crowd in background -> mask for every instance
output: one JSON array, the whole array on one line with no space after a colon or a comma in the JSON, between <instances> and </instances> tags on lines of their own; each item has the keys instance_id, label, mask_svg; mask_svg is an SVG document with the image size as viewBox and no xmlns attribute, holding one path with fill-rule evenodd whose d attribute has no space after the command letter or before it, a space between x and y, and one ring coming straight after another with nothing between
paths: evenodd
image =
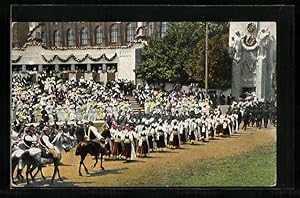
<instances>
[{"instance_id":1,"label":"crowd in background","mask_svg":"<svg viewBox=\"0 0 300 198\"><path fill-rule=\"evenodd\" d=\"M16 120L12 125L12 144L16 144L21 141L25 141L24 137L29 135L37 139L44 127L48 125L52 139L60 130L75 137L77 142L87 139L91 140L97 137L97 132L106 139L106 145L109 152L109 156L114 158L133 159L137 156L145 156L152 151L168 148L179 148L184 142L193 144L200 141L208 141L219 136L229 136L236 133L240 130L245 130L249 127L266 127L270 124L276 125L276 105L275 101L261 102L253 95L246 100L234 101L231 96L227 99L230 108L224 113L218 105L225 103L225 96L218 97L214 94L207 94L204 89L194 85L187 90L174 89L169 91L154 88L147 84L138 84L135 88L132 82L125 80L108 81L105 85L96 82L92 79L86 80L82 78L78 81L74 79L64 81L58 77L47 77L43 74L36 83L30 82L28 76L14 73L12 83L12 109L16 112ZM125 95L132 95L145 110L137 113L133 113L131 106ZM90 128L95 120L105 120L104 127L90 134ZM38 122L38 125L31 124L29 124Z\"/></svg>"}]
</instances>

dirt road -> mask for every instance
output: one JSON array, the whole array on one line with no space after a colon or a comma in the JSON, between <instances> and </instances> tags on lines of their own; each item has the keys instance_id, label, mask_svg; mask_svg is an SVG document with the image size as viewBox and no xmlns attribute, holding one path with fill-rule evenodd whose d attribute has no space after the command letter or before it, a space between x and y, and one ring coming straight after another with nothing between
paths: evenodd
<instances>
[{"instance_id":1,"label":"dirt road","mask_svg":"<svg viewBox=\"0 0 300 198\"><path fill-rule=\"evenodd\" d=\"M151 181L152 186L160 186L165 185L165 180L175 174L180 174L180 170L191 168L193 162L209 159L220 159L239 154L251 151L257 147L276 141L276 129L272 127L265 129L259 129L251 128L246 131L242 131L230 137L224 138L219 137L216 139L206 143L199 142L195 145L184 144L181 149L176 149L174 150L168 149L164 152L153 152L146 158L137 158L136 161L128 162L117 160L106 160L102 163L106 170L100 170L99 164L96 168L90 168L94 161L89 155L85 161L91 175L86 175L84 169L82 168L83 177L78 175L78 166L80 157L74 155L74 150L68 153L64 153L62 161L64 165L60 166L60 171L64 181L62 182L56 180L55 185L50 187L73 187L77 186L86 187L98 187L121 186L127 187L140 186L147 186L148 182ZM49 185L53 170L53 166L44 167L44 174L47 178L46 181L40 179L40 175L37 176L37 181L33 184L28 185L21 183L17 186L39 187L43 186L48 187Z\"/></svg>"}]
</instances>

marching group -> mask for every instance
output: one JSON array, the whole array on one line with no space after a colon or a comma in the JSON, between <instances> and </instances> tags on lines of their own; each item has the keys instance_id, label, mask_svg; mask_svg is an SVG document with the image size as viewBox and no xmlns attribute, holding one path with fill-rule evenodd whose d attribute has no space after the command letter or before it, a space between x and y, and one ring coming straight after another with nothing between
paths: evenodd
<instances>
[{"instance_id":1,"label":"marching group","mask_svg":"<svg viewBox=\"0 0 300 198\"><path fill-rule=\"evenodd\" d=\"M229 136L236 133L240 130L246 130L247 126L261 128L263 123L265 128L269 123L276 124L276 105L274 101L264 102L259 102L255 97L245 100L231 103L227 112L222 112L221 110L204 90L196 86L186 91L175 90L167 91L155 89L148 85L138 85L133 89L126 80L111 81L104 85L95 82L91 79L87 81L80 78L79 82L72 80L64 82L60 79L55 77L47 78L43 76L37 84L26 81L25 77L14 73L13 80L13 108L18 112L16 120L12 125L12 146L27 149L40 144L54 156L56 155L52 141L58 133L62 132L74 137L77 142L86 141L92 141L99 142L99 139L105 139L105 146L108 158L133 160L137 157L144 157L154 151L162 151L168 148L174 149L179 148L185 143L195 144L200 141L208 141L219 136ZM134 114L124 93L133 95L139 104L144 106L145 111ZM42 118L38 126L27 124L37 119L33 109L41 107ZM94 126L93 121L101 119L106 121L101 129ZM77 143L65 144L64 150L68 150ZM96 108L100 108L101 115L95 112ZM67 108L68 113L59 110ZM67 121L76 121L69 125Z\"/></svg>"}]
</instances>

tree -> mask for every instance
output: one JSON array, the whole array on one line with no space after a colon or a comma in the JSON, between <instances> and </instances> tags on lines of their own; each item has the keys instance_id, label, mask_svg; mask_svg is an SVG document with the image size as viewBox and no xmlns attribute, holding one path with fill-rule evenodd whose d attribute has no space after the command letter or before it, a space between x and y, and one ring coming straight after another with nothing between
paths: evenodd
<instances>
[{"instance_id":1,"label":"tree","mask_svg":"<svg viewBox=\"0 0 300 198\"><path fill-rule=\"evenodd\" d=\"M136 73L138 77L151 83L156 82L160 82L167 81L174 75L172 69L168 68L167 59L168 59L164 51L167 51L166 47L163 43L161 39L153 38L152 39L148 41L148 45L147 45L143 48L142 55L142 61L138 66L136 70Z\"/></svg>"},{"instance_id":2,"label":"tree","mask_svg":"<svg viewBox=\"0 0 300 198\"><path fill-rule=\"evenodd\" d=\"M208 44L208 88L218 88L225 89L231 87L231 72L232 60L229 55L228 50L228 34L216 35L209 39ZM193 50L193 51L189 59L185 65L185 70L188 75L191 82L197 82L204 87L205 79L205 39L202 39Z\"/></svg>"},{"instance_id":3,"label":"tree","mask_svg":"<svg viewBox=\"0 0 300 198\"><path fill-rule=\"evenodd\" d=\"M184 84L190 83L189 73L186 72L185 66L190 58L193 51L199 41L205 38L205 22L169 22L166 34L163 38L148 37L148 45L145 46L142 51L142 60L136 70L137 76L149 82L174 82ZM224 34L224 32L228 32L228 23L209 23L210 28L209 33L210 36L214 36L220 34Z\"/></svg>"}]
</instances>

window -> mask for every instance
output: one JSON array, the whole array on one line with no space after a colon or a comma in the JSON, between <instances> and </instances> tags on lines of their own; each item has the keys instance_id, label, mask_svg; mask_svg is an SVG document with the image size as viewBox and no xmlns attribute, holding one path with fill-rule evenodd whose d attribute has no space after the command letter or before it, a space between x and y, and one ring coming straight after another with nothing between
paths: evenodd
<instances>
[{"instance_id":1,"label":"window","mask_svg":"<svg viewBox=\"0 0 300 198\"><path fill-rule=\"evenodd\" d=\"M87 28L83 28L81 31L81 44L83 45L87 45L88 43L88 33Z\"/></svg>"},{"instance_id":2,"label":"window","mask_svg":"<svg viewBox=\"0 0 300 198\"><path fill-rule=\"evenodd\" d=\"M67 32L67 46L73 46L74 44L74 35L73 30L69 29Z\"/></svg>"},{"instance_id":3,"label":"window","mask_svg":"<svg viewBox=\"0 0 300 198\"><path fill-rule=\"evenodd\" d=\"M133 39L134 35L134 29L131 23L129 23L126 28L126 41L129 42L133 41L134 37Z\"/></svg>"},{"instance_id":4,"label":"window","mask_svg":"<svg viewBox=\"0 0 300 198\"><path fill-rule=\"evenodd\" d=\"M149 27L147 23L145 22L143 22L143 35L149 35Z\"/></svg>"},{"instance_id":5,"label":"window","mask_svg":"<svg viewBox=\"0 0 300 198\"><path fill-rule=\"evenodd\" d=\"M54 46L57 47L61 47L61 41L60 32L59 31L55 31L54 34Z\"/></svg>"},{"instance_id":6,"label":"window","mask_svg":"<svg viewBox=\"0 0 300 198\"><path fill-rule=\"evenodd\" d=\"M37 39L41 39L41 32L36 32L36 37Z\"/></svg>"},{"instance_id":7,"label":"window","mask_svg":"<svg viewBox=\"0 0 300 198\"><path fill-rule=\"evenodd\" d=\"M111 43L116 43L118 39L118 29L116 24L115 24L111 26Z\"/></svg>"},{"instance_id":8,"label":"window","mask_svg":"<svg viewBox=\"0 0 300 198\"><path fill-rule=\"evenodd\" d=\"M46 43L46 36L45 32L42 32L41 35L42 43Z\"/></svg>"},{"instance_id":9,"label":"window","mask_svg":"<svg viewBox=\"0 0 300 198\"><path fill-rule=\"evenodd\" d=\"M161 37L164 37L166 33L167 27L167 22L161 22Z\"/></svg>"},{"instance_id":10,"label":"window","mask_svg":"<svg viewBox=\"0 0 300 198\"><path fill-rule=\"evenodd\" d=\"M96 37L95 35L96 39L96 44L99 44L103 42L103 30L99 25L96 29Z\"/></svg>"}]
</instances>

